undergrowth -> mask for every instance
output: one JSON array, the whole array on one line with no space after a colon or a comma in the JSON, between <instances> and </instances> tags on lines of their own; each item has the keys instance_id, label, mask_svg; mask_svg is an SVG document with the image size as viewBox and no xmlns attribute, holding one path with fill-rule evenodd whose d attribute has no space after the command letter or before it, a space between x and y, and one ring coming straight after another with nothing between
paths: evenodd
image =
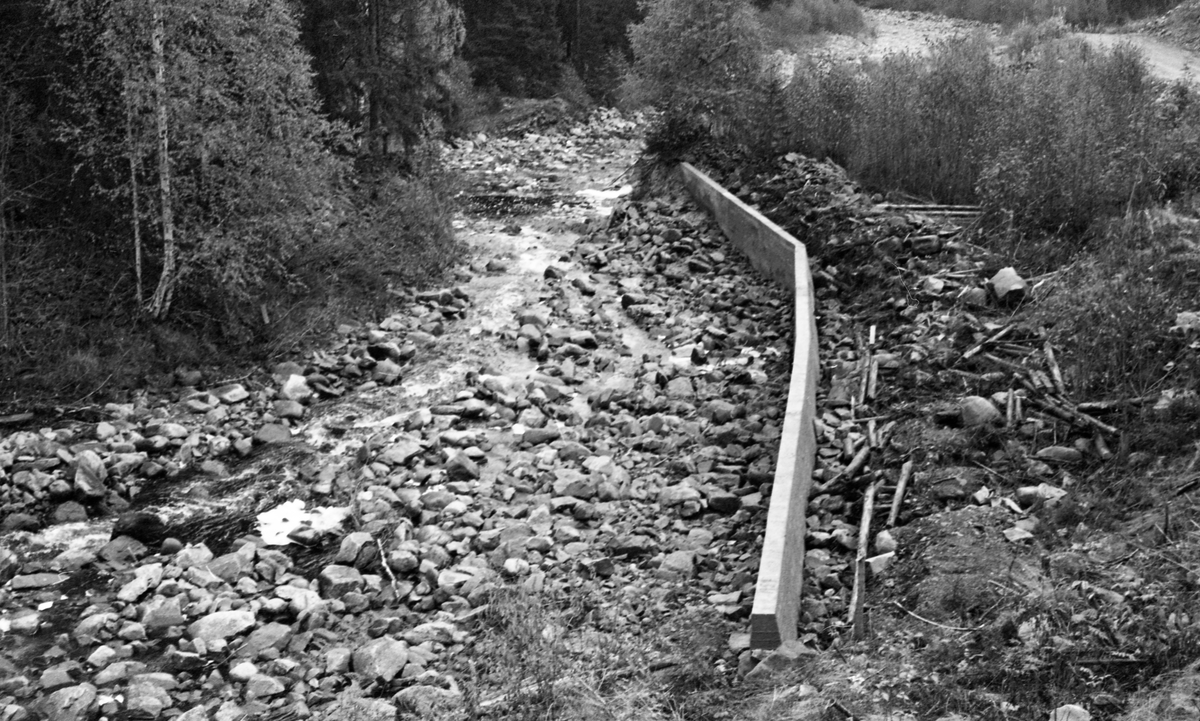
<instances>
[{"instance_id":1,"label":"undergrowth","mask_svg":"<svg viewBox=\"0 0 1200 721\"><path fill-rule=\"evenodd\" d=\"M512 585L494 592L470 648L466 716L471 719L500 718L533 721L568 719L607 721L687 719L691 721L725 721L739 702L731 669L723 658L729 625L705 611L675 612L650 625L614 619L609 608L592 606L586 589L576 589L569 600L559 600Z\"/></svg>"},{"instance_id":2,"label":"undergrowth","mask_svg":"<svg viewBox=\"0 0 1200 721\"><path fill-rule=\"evenodd\" d=\"M170 322L151 322L131 303L133 278L128 269L127 250L97 237L92 245L77 242L78 228L61 228L36 234L11 234L7 251L8 272L19 279L19 292L9 296L9 332L0 344L0 404L36 405L41 398L60 403L93 402L169 375L175 368L241 364L275 358L309 342L347 319L380 316L395 299L388 290L434 283L462 252L449 224L454 180L431 155L405 168L385 167L361 170L355 182L312 219L315 228L291 256L282 260L272 282L245 296L229 293L226 284L193 282L180 292Z\"/></svg>"},{"instance_id":3,"label":"undergrowth","mask_svg":"<svg viewBox=\"0 0 1200 721\"><path fill-rule=\"evenodd\" d=\"M883 8L941 14L945 16L983 22L1009 25L1045 20L1060 14L1072 25L1089 26L1119 23L1160 13L1171 7L1173 0L864 0L863 4L869 8Z\"/></svg>"},{"instance_id":4,"label":"undergrowth","mask_svg":"<svg viewBox=\"0 0 1200 721\"><path fill-rule=\"evenodd\" d=\"M935 46L929 58L900 54L858 68L812 65L798 70L787 84L766 78L743 114L718 126L731 140L765 156L794 151L835 160L867 187L947 203L980 203L994 221L1007 224L1019 232L1079 237L1097 217L1114 216L1186 193L1196 184L1200 157L1200 112L1190 87L1165 85L1151 78L1140 56L1127 47L1104 52L1052 33L1026 35L1001 59L986 36L961 37Z\"/></svg>"},{"instance_id":5,"label":"undergrowth","mask_svg":"<svg viewBox=\"0 0 1200 721\"><path fill-rule=\"evenodd\" d=\"M855 34L863 32L868 28L861 7L850 0L791 0L776 3L758 12L758 19L763 31L767 47L795 52L803 50L809 40L805 37L820 33Z\"/></svg>"},{"instance_id":6,"label":"undergrowth","mask_svg":"<svg viewBox=\"0 0 1200 721\"><path fill-rule=\"evenodd\" d=\"M1068 349L1069 365L1065 368L1069 384L1081 398L1136 398L1157 394L1169 388L1195 388L1200 381L1200 365L1196 357L1194 332L1173 328L1178 313L1194 310L1200 298L1200 246L1196 246L1196 223L1162 211L1140 212L1097 228L1088 245L1089 252L1062 269L1046 288L1043 299L1032 311L1031 321L1048 326L1055 343Z\"/></svg>"}]
</instances>

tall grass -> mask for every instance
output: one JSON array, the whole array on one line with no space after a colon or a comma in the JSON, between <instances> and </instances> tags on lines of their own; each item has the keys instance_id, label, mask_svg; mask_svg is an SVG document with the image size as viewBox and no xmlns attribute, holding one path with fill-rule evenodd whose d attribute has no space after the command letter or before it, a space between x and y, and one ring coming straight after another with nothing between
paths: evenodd
<instances>
[{"instance_id":1,"label":"tall grass","mask_svg":"<svg viewBox=\"0 0 1200 721\"><path fill-rule=\"evenodd\" d=\"M898 191L943 202L981 204L993 218L1003 219L1019 232L1081 237L1095 219L1114 216L1192 191L1200 177L1200 113L1194 91L1184 86L1169 87L1151 78L1140 56L1132 49L1097 50L1057 33L1031 33L1005 58L982 36L964 37L937 45L929 57L898 54L860 68L808 66L797 71L789 83L765 82L743 116L722 124L738 142L764 153L800 152L837 161L865 186L881 192Z\"/></svg>"},{"instance_id":2,"label":"tall grass","mask_svg":"<svg viewBox=\"0 0 1200 721\"><path fill-rule=\"evenodd\" d=\"M864 15L860 7L851 0L787 0L775 3L758 13L758 20L762 27L767 47L795 51L802 49L808 41L806 37L819 33L854 34L865 31L867 27Z\"/></svg>"},{"instance_id":3,"label":"tall grass","mask_svg":"<svg viewBox=\"0 0 1200 721\"><path fill-rule=\"evenodd\" d=\"M1069 350L1068 383L1086 397L1138 397L1172 387L1195 388L1200 379L1200 363L1189 345L1196 339L1184 331L1168 332L1180 311L1194 311L1200 296L1200 233L1195 221L1186 220L1169 211L1154 210L1138 212L1093 229L1092 251L1064 268L1044 293L1045 300L1035 309L1034 322L1048 326L1056 342Z\"/></svg>"},{"instance_id":4,"label":"tall grass","mask_svg":"<svg viewBox=\"0 0 1200 721\"><path fill-rule=\"evenodd\" d=\"M1164 12L1174 4L1174 0L863 0L865 7L927 12L974 21L1003 24L1009 26L1024 22L1039 22L1061 15L1072 26L1091 26L1118 23Z\"/></svg>"}]
</instances>

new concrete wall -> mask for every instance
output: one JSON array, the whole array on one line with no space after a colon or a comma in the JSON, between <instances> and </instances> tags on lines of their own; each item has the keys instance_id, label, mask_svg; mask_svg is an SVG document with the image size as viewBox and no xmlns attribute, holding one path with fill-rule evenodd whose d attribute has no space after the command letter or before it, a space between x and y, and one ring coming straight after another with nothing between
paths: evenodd
<instances>
[{"instance_id":1,"label":"new concrete wall","mask_svg":"<svg viewBox=\"0 0 1200 721\"><path fill-rule=\"evenodd\" d=\"M745 254L756 269L794 295L796 328L792 370L786 409L751 620L751 645L755 648L771 648L796 639L805 553L806 513L816 449L814 426L816 388L819 371L811 273L804 245L689 164L681 164L679 173L692 196L713 215L729 240Z\"/></svg>"}]
</instances>

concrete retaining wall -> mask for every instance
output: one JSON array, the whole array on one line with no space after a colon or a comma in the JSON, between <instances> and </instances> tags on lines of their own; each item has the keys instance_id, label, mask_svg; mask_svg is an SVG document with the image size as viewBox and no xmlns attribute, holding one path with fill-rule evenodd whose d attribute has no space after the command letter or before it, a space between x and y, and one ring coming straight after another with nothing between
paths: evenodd
<instances>
[{"instance_id":1,"label":"concrete retaining wall","mask_svg":"<svg viewBox=\"0 0 1200 721\"><path fill-rule=\"evenodd\" d=\"M712 214L730 241L744 253L757 270L794 295L796 329L790 385L751 620L751 647L772 648L796 639L805 553L806 509L811 486L816 448L814 425L816 388L819 375L812 280L805 246L688 163L682 163L678 172L692 197Z\"/></svg>"}]
</instances>

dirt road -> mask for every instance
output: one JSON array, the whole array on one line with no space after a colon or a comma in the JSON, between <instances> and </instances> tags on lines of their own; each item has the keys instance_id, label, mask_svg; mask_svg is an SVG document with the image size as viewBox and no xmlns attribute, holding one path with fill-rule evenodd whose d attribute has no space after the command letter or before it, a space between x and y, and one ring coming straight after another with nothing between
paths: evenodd
<instances>
[{"instance_id":1,"label":"dirt road","mask_svg":"<svg viewBox=\"0 0 1200 721\"><path fill-rule=\"evenodd\" d=\"M1159 77L1169 81L1184 80L1196 82L1200 68L1200 55L1148 36L1135 34L1093 33L1079 34L1096 48L1110 48L1122 44L1129 44L1139 49L1143 54L1152 72Z\"/></svg>"}]
</instances>

